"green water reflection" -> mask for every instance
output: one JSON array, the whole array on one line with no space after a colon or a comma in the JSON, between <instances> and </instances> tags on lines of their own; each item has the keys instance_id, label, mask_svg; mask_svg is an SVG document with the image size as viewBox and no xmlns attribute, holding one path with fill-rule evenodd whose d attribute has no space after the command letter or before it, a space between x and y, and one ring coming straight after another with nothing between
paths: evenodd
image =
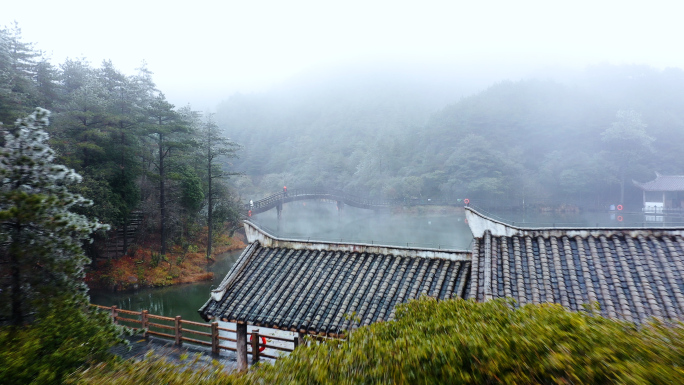
<instances>
[{"instance_id":1,"label":"green water reflection","mask_svg":"<svg viewBox=\"0 0 684 385\"><path fill-rule=\"evenodd\" d=\"M284 204L280 220L275 209L255 215L249 219L277 237L335 242L353 242L400 246L464 250L470 248L472 237L469 227L464 221L464 213L460 211L454 212L454 208L444 208L444 214L433 208L414 208L427 212L415 214L395 214L345 206L339 211L335 201L300 201ZM432 209L438 212L428 212Z\"/></svg>"},{"instance_id":2,"label":"green water reflection","mask_svg":"<svg viewBox=\"0 0 684 385\"><path fill-rule=\"evenodd\" d=\"M418 247L427 247L457 249L461 250L470 248L472 235L466 223L462 212L423 214L398 214L382 213L350 207L345 207L338 212L335 202L314 202L310 201L286 204L283 210L283 215L279 221L275 210L260 214L251 219L274 235L282 237L330 241L356 242ZM215 273L213 281L160 288L141 289L134 292L113 293L98 291L91 292L91 303L107 306L115 305L120 308L133 311L147 310L151 313L169 317L180 316L187 320L202 321L196 311L209 299L211 289L217 287L220 282L238 257L241 251L228 253L223 259L212 266L211 270Z\"/></svg>"},{"instance_id":3,"label":"green water reflection","mask_svg":"<svg viewBox=\"0 0 684 385\"><path fill-rule=\"evenodd\" d=\"M314 201L288 203L283 206L282 217L278 219L276 209L250 218L270 233L280 237L338 242L357 242L404 246L467 250L471 249L472 235L462 212L447 208L444 212L411 214L394 214L378 212L345 206L339 211L335 202ZM117 293L91 292L91 302L107 306L115 305L119 308L138 311L146 309L155 314L171 317L179 315L185 319L202 321L196 310L209 299L211 289L218 285L242 251L230 252L210 268L215 274L213 281L162 288L142 289L135 292ZM544 213L528 212L484 213L504 222L524 227L595 227L682 226L682 217L647 217L641 212L561 213L554 212Z\"/></svg>"},{"instance_id":4,"label":"green water reflection","mask_svg":"<svg viewBox=\"0 0 684 385\"><path fill-rule=\"evenodd\" d=\"M219 261L212 265L210 270L214 272L214 279L210 281L159 288L146 288L131 292L118 292L90 291L91 303L107 306L115 305L122 309L138 311L147 310L153 314L171 317L180 316L184 319L199 322L203 321L196 311L209 299L211 289L217 287L239 256L242 250L225 253Z\"/></svg>"}]
</instances>

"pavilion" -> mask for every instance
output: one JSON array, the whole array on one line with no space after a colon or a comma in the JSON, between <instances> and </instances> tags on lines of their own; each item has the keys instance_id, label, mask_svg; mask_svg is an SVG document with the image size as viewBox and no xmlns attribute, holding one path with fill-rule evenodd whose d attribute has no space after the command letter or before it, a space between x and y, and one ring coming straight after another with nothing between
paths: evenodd
<instances>
[{"instance_id":1,"label":"pavilion","mask_svg":"<svg viewBox=\"0 0 684 385\"><path fill-rule=\"evenodd\" d=\"M643 193L643 212L648 213L662 214L664 211L673 210L680 210L684 209L684 175L676 175L666 176L656 172L656 179L643 183L633 181L633 184L641 189Z\"/></svg>"}]
</instances>

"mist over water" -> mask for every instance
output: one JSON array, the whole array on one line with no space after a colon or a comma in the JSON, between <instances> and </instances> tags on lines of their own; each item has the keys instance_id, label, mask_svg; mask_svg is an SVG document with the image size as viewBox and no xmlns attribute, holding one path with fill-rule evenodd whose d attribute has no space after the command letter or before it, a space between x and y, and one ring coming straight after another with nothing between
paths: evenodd
<instances>
[{"instance_id":1,"label":"mist over water","mask_svg":"<svg viewBox=\"0 0 684 385\"><path fill-rule=\"evenodd\" d=\"M413 208L410 213L403 212L397 213L381 212L345 206L339 211L335 201L300 201L284 204L280 221L275 209L253 216L249 219L275 237L333 242L348 242L410 247L470 250L473 237L460 209L448 208L444 209L427 206ZM108 306L115 305L122 309L141 311L145 308L152 313L171 317L179 315L188 320L202 321L196 311L209 297L211 290L217 286L243 251L239 250L228 253L210 268L215 274L213 281L161 288L148 288L130 292L109 293L105 292L91 292L92 303ZM612 211L575 213L571 212L506 211L488 212L480 209L483 214L512 225L523 227L639 227L682 226L682 217L647 216L639 212Z\"/></svg>"},{"instance_id":2,"label":"mist over water","mask_svg":"<svg viewBox=\"0 0 684 385\"><path fill-rule=\"evenodd\" d=\"M429 206L415 208L416 213L392 213L388 211L376 211L345 206L339 211L335 201L299 201L284 204L280 221L275 209L253 216L249 219L272 235L283 238L337 242L349 242L401 246L463 250L470 249L472 235L462 211L455 212L445 209L443 213L432 213Z\"/></svg>"},{"instance_id":3,"label":"mist over water","mask_svg":"<svg viewBox=\"0 0 684 385\"><path fill-rule=\"evenodd\" d=\"M564 227L597 228L614 228L627 227L631 228L648 227L684 227L684 216L677 212L665 215L645 213L634 210L613 210L570 212L564 212L556 210L545 212L541 212L537 210L496 211L490 212L479 208L475 208L481 213L493 219L518 227L541 228Z\"/></svg>"}]
</instances>

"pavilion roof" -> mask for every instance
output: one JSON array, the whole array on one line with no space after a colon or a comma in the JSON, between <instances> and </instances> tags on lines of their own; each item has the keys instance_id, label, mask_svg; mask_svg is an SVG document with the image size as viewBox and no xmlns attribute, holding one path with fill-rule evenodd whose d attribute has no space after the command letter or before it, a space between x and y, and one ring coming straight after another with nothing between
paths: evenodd
<instances>
[{"instance_id":1,"label":"pavilion roof","mask_svg":"<svg viewBox=\"0 0 684 385\"><path fill-rule=\"evenodd\" d=\"M242 322L254 325L331 336L342 336L348 330L375 322L394 319L395 305L424 296L442 299L467 296L470 277L470 253L465 251L426 250L355 244L335 244L320 242L303 242L273 238L246 222L246 229L252 240L219 287L212 292L212 298L198 311L206 319L213 318L231 322Z\"/></svg>"},{"instance_id":2,"label":"pavilion roof","mask_svg":"<svg viewBox=\"0 0 684 385\"><path fill-rule=\"evenodd\" d=\"M474 238L472 251L455 251L293 240L274 238L247 221L244 226L250 243L199 313L204 317L286 330L338 337L359 326L393 319L396 305L424 295L438 299L471 298L480 301L503 297L513 298L519 304L553 302L576 311L584 309L586 304L599 303L601 315L640 323L651 317L684 321L684 228L524 228L512 226L486 217L466 206L466 216Z\"/></svg>"},{"instance_id":3,"label":"pavilion roof","mask_svg":"<svg viewBox=\"0 0 684 385\"><path fill-rule=\"evenodd\" d=\"M583 228L535 229L507 226L483 216L468 207L465 212L470 224L479 230L474 243L472 265L474 273L469 296L479 301L495 298L506 297L515 299L519 304L553 302L572 310L583 310L585 304L598 303L603 316L636 322L642 322L651 317L684 321L684 228L613 228L593 229Z\"/></svg>"},{"instance_id":4,"label":"pavilion roof","mask_svg":"<svg viewBox=\"0 0 684 385\"><path fill-rule=\"evenodd\" d=\"M642 183L633 180L634 185L640 188L645 191L684 191L684 175L671 175L667 176L656 173L656 179L651 181Z\"/></svg>"}]
</instances>

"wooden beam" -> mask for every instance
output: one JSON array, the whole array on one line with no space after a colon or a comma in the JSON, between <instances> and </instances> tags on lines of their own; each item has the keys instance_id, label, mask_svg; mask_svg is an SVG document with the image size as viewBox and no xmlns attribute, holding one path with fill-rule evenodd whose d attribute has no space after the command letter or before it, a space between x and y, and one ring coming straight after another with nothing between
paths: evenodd
<instances>
[{"instance_id":1,"label":"wooden beam","mask_svg":"<svg viewBox=\"0 0 684 385\"><path fill-rule=\"evenodd\" d=\"M259 352L260 354L259 348L260 340L259 329L253 329L251 333L251 337L252 359L252 363L254 364L258 362L259 360Z\"/></svg>"},{"instance_id":2,"label":"wooden beam","mask_svg":"<svg viewBox=\"0 0 684 385\"><path fill-rule=\"evenodd\" d=\"M247 325L244 323L236 323L236 342L237 366L238 371L245 371L248 369L247 346Z\"/></svg>"},{"instance_id":3,"label":"wooden beam","mask_svg":"<svg viewBox=\"0 0 684 385\"><path fill-rule=\"evenodd\" d=\"M146 310L142 310L141 313L141 327L144 331L142 336L146 339L149 337L148 332L149 326L149 322L148 311Z\"/></svg>"},{"instance_id":4,"label":"wooden beam","mask_svg":"<svg viewBox=\"0 0 684 385\"><path fill-rule=\"evenodd\" d=\"M174 326L175 332L175 345L180 346L182 346L182 331L181 320L181 316L176 316L174 322L175 320L175 328Z\"/></svg>"},{"instance_id":5,"label":"wooden beam","mask_svg":"<svg viewBox=\"0 0 684 385\"><path fill-rule=\"evenodd\" d=\"M214 322L211 324L212 344L212 353L217 355L220 354L220 346L219 348L220 342L219 338L218 322Z\"/></svg>"}]
</instances>

